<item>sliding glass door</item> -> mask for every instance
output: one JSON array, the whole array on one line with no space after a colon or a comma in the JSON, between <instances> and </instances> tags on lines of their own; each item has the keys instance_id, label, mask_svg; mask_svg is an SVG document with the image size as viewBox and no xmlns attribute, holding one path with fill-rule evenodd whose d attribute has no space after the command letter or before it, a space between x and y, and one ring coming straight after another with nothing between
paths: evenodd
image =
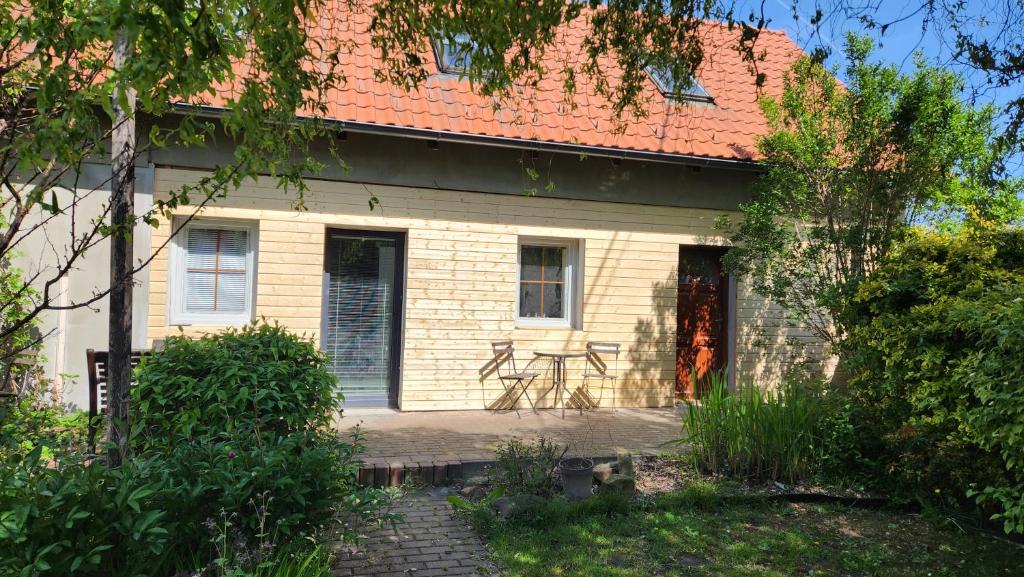
<instances>
[{"instance_id":1,"label":"sliding glass door","mask_svg":"<svg viewBox=\"0 0 1024 577\"><path fill-rule=\"evenodd\" d=\"M399 374L404 235L361 231L328 231L325 259L324 300L322 330L322 348L332 359L332 371L337 377L347 406L396 406Z\"/></svg>"}]
</instances>

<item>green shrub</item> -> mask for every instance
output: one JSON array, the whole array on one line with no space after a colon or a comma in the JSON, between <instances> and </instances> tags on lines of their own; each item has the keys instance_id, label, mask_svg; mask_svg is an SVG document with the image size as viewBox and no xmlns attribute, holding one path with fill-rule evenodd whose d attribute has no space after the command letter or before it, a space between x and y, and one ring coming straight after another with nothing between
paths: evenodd
<instances>
[{"instance_id":1,"label":"green shrub","mask_svg":"<svg viewBox=\"0 0 1024 577\"><path fill-rule=\"evenodd\" d=\"M306 541L282 541L269 534L259 534L257 542L250 542L240 538L235 526L238 515L222 513L216 521L212 519L204 523L210 532L213 549L213 558L206 562L195 559L180 564L174 575L191 575L197 577L329 577L332 557L329 548Z\"/></svg>"},{"instance_id":2,"label":"green shrub","mask_svg":"<svg viewBox=\"0 0 1024 577\"><path fill-rule=\"evenodd\" d=\"M53 400L48 389L50 383L44 379L40 379L19 398L0 401L0 461L19 458L37 447L42 447L42 460L47 461L55 460L60 455L80 452L87 447L88 414L82 411L66 413L61 405Z\"/></svg>"},{"instance_id":3,"label":"green shrub","mask_svg":"<svg viewBox=\"0 0 1024 577\"><path fill-rule=\"evenodd\" d=\"M0 338L0 377L5 378L18 378L21 371L33 368L19 363L19 357L40 351L42 341L37 332L38 316L28 322L24 322L40 295L34 286L26 284L23 271L13 265L10 259L18 254L6 249L4 257L0 257L0 303L4 303L0 310L0 328L7 336ZM6 230L9 224L7 216L0 210L0 230ZM8 201L10 197L4 196L4 202ZM13 328L20 324L18 329Z\"/></svg>"},{"instance_id":4,"label":"green shrub","mask_svg":"<svg viewBox=\"0 0 1024 577\"><path fill-rule=\"evenodd\" d=\"M163 350L143 360L138 370L136 387L132 389L133 420L139 431L133 438L137 448L144 450L152 446L163 447L178 441L205 437L214 432L230 435L236 433L284 436L298 431L320 431L328 428L340 407L341 398L335 379L327 369L328 359L311 341L290 334L283 327L262 323L196 339L173 337L168 339Z\"/></svg>"},{"instance_id":5,"label":"green shrub","mask_svg":"<svg viewBox=\"0 0 1024 577\"><path fill-rule=\"evenodd\" d=\"M496 463L487 471L493 483L503 486L506 493L510 495L529 494L549 497L554 491L555 470L560 453L558 446L548 439L542 437L532 442L526 442L514 437L507 441L500 443L496 449Z\"/></svg>"},{"instance_id":6,"label":"green shrub","mask_svg":"<svg viewBox=\"0 0 1024 577\"><path fill-rule=\"evenodd\" d=\"M976 502L1003 521L1006 531L1024 532L1024 231L968 230L957 234L917 233L862 284L846 314L851 330L847 345L849 381L843 392L863 429L854 437L856 463L837 458L832 466L858 470L865 479L879 479L883 488L898 495L960 507Z\"/></svg>"},{"instance_id":7,"label":"green shrub","mask_svg":"<svg viewBox=\"0 0 1024 577\"><path fill-rule=\"evenodd\" d=\"M100 576L149 575L166 560L167 544L173 534L168 528L166 512L161 504L162 486L151 477L153 464L133 459L117 470L109 470L99 462L63 461L48 463L41 458L42 446L38 446L21 462L4 466L0 471L0 574L27 577L63 576L67 575Z\"/></svg>"},{"instance_id":8,"label":"green shrub","mask_svg":"<svg viewBox=\"0 0 1024 577\"><path fill-rule=\"evenodd\" d=\"M259 324L196 339L169 338L164 349L141 362L131 396L134 415L132 443L135 457L160 461L160 479L164 486L171 518L178 528L172 545L177 554L185 555L210 549L204 522L223 513L236 515L235 527L245 539L255 540L259 534L268 532L288 540L318 532L340 515L354 523L375 519L386 498L382 492L357 487L359 443L343 443L331 426L342 401L333 376L327 371L327 359L310 340L294 336L278 326Z\"/></svg>"},{"instance_id":9,"label":"green shrub","mask_svg":"<svg viewBox=\"0 0 1024 577\"><path fill-rule=\"evenodd\" d=\"M797 482L806 479L813 470L815 451L815 434L820 414L820 399L803 384L792 382L784 384L776 391L766 391L755 386L741 385L733 392L729 391L725 372L711 377L706 393L698 403L689 402L684 420L684 440L692 445L691 453L697 467L705 471L755 479Z\"/></svg>"}]
</instances>

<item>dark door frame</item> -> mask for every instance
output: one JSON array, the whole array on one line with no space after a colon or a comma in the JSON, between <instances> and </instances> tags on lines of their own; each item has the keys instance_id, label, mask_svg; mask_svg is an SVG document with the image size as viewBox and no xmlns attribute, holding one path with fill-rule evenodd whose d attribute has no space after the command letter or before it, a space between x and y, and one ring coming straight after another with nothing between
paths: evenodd
<instances>
[{"instance_id":1,"label":"dark door frame","mask_svg":"<svg viewBox=\"0 0 1024 577\"><path fill-rule=\"evenodd\" d=\"M723 364L726 369L730 389L734 389L736 384L736 328L737 286L735 277L727 272L721 263L721 259L730 247L711 245L696 245L680 244L677 259L677 267L676 290L678 291L679 278L684 251L699 252L717 257L721 281L719 289L719 295L724 314L721 338L725 349L722 353L723 357ZM679 352L678 346L679 327L676 327L673 367L677 361ZM677 372L673 370L676 377L675 387L678 391L679 385ZM676 301L676 317L678 320L678 295Z\"/></svg>"},{"instance_id":2,"label":"dark door frame","mask_svg":"<svg viewBox=\"0 0 1024 577\"><path fill-rule=\"evenodd\" d=\"M392 328L389 344L392 352L389 369L388 408L400 408L400 396L404 334L406 266L407 262L406 246L407 232L341 228L326 226L324 239L323 280L322 286L320 347L322 351L325 334L328 329L327 305L329 298L329 263L328 254L332 238L351 238L388 239L396 241L395 286L392 297Z\"/></svg>"}]
</instances>

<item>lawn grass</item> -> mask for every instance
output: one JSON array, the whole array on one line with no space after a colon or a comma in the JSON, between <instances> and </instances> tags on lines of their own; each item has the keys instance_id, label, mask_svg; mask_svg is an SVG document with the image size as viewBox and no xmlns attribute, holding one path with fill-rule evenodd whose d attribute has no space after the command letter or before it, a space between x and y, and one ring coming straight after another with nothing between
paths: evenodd
<instances>
[{"instance_id":1,"label":"lawn grass","mask_svg":"<svg viewBox=\"0 0 1024 577\"><path fill-rule=\"evenodd\" d=\"M708 575L733 577L790 576L962 576L979 577L1021 575L1024 570L1024 548L977 533L940 527L919 516L834 506L802 505L755 500L723 500L711 484L693 483L673 493L635 502L624 497L598 498L574 504L558 500L504 522L487 515L477 515L476 521L505 577L589 576L630 577Z\"/></svg>"}]
</instances>

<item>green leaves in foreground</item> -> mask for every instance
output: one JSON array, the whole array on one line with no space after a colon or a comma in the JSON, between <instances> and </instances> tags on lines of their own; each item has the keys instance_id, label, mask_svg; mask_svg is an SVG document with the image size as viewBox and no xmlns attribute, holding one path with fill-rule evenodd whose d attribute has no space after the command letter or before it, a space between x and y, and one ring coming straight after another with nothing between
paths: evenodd
<instances>
[{"instance_id":1,"label":"green leaves in foreground","mask_svg":"<svg viewBox=\"0 0 1024 577\"><path fill-rule=\"evenodd\" d=\"M847 391L857 429L846 466L865 477L886 483L892 493L962 507L977 502L1010 532L1024 533L1024 292L1024 232L996 228L952 234L918 232L884 262L868 281L862 284L848 310L851 379Z\"/></svg>"},{"instance_id":2,"label":"green leaves in foreground","mask_svg":"<svg viewBox=\"0 0 1024 577\"><path fill-rule=\"evenodd\" d=\"M735 246L725 258L729 269L745 275L754 290L784 307L788 315L839 351L848 328L839 314L859 284L916 224L951 229L975 222L1016 222L1021 216L1022 180L1008 176L1004 167L1008 151L1000 142L995 107L975 107L961 100L962 80L950 71L925 65L919 57L911 74L872 60L872 43L864 38L849 37L846 47L845 87L840 85L831 72L809 58L800 59L786 75L782 98L762 100L762 109L772 131L757 144L767 170L755 183L753 200L742 206L743 219L732 228Z\"/></svg>"}]
</instances>

